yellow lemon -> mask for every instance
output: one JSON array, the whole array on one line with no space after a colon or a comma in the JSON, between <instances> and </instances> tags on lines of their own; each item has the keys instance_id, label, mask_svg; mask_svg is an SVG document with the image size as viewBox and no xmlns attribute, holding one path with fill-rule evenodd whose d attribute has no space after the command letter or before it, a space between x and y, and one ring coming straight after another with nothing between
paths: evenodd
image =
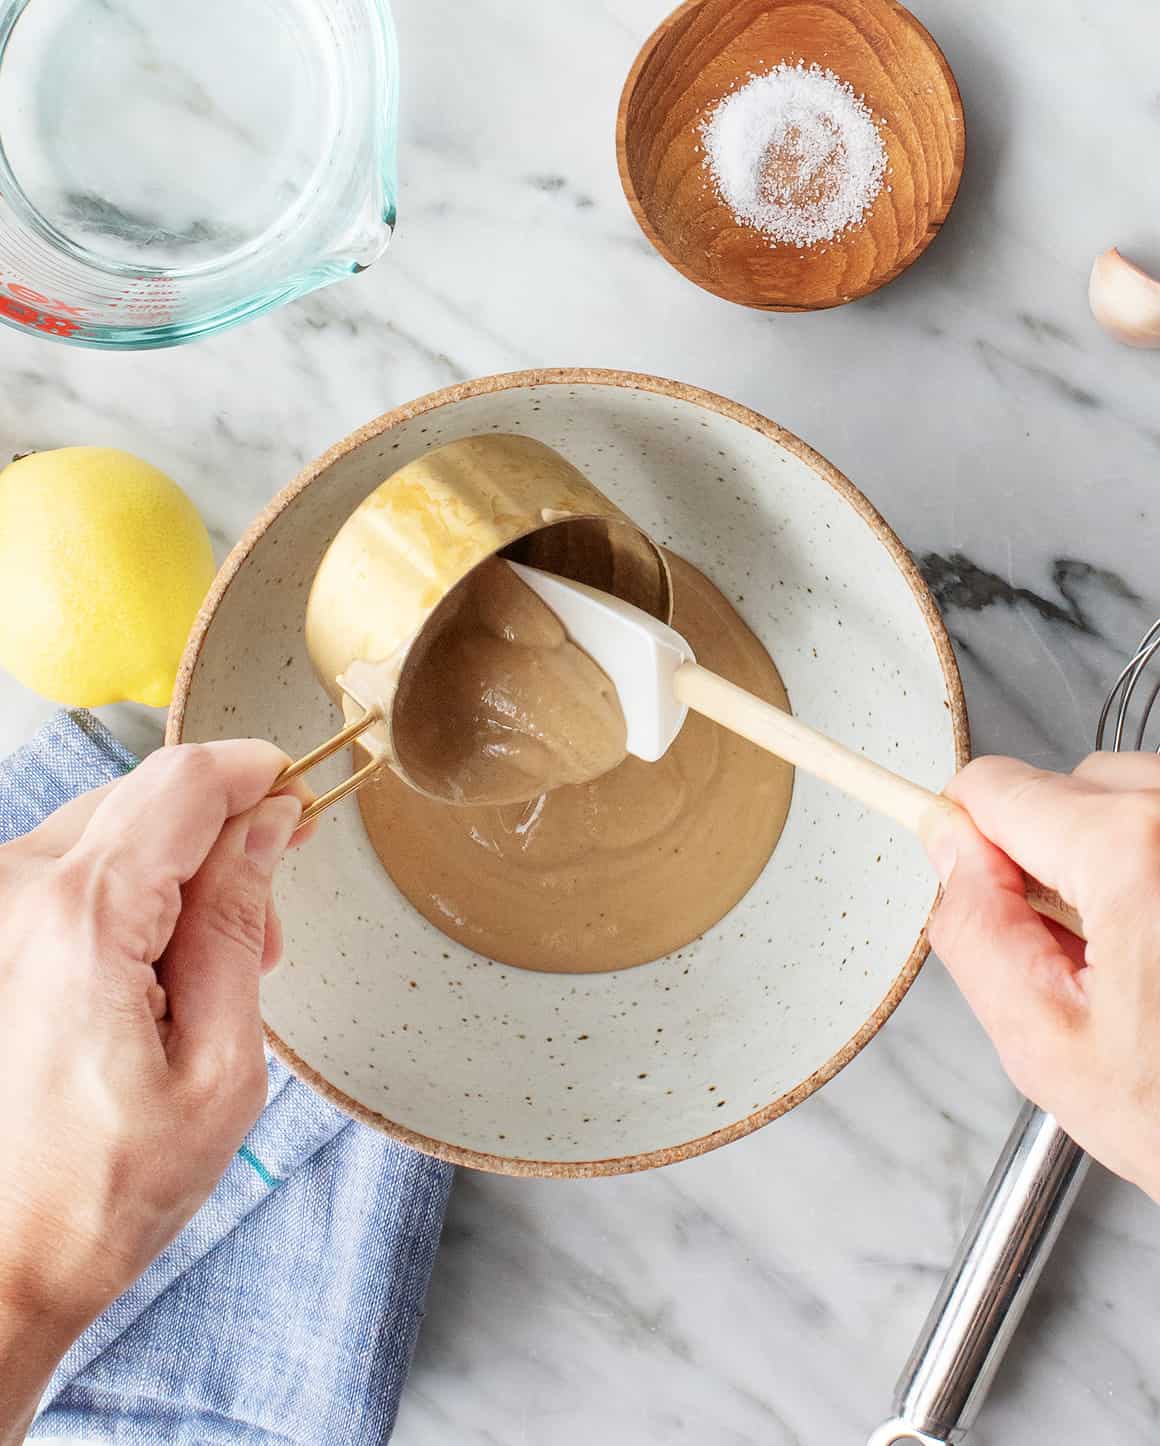
<instances>
[{"instance_id":1,"label":"yellow lemon","mask_svg":"<svg viewBox=\"0 0 1160 1446\"><path fill-rule=\"evenodd\" d=\"M127 700L162 707L169 703L182 650L190 628L215 572L208 534L191 501L171 479L150 464L124 451L95 447L70 447L31 454L0 470L0 663L26 686L55 701L72 706L94 706Z\"/></svg>"}]
</instances>

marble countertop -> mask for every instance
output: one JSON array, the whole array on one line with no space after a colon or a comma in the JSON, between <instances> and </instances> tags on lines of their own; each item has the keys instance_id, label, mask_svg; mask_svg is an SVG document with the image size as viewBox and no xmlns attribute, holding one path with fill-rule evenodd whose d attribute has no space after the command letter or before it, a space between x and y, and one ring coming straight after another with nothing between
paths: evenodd
<instances>
[{"instance_id":1,"label":"marble countertop","mask_svg":"<svg viewBox=\"0 0 1160 1446\"><path fill-rule=\"evenodd\" d=\"M1113 243L1147 263L1159 261L1160 10L1137 0L1082 6L920 0L914 7L944 48L962 88L969 128L966 179L944 234L908 274L870 300L817 316L762 316L711 298L670 270L641 237L619 190L612 141L619 86L641 42L666 11L666 1L397 0L404 78L401 229L386 258L369 272L212 341L172 352L108 356L0 332L0 454L79 442L129 446L171 472L195 496L222 554L262 503L306 461L361 422L415 395L478 374L539 365L605 365L685 379L743 401L798 433L857 481L901 534L935 586L959 649L978 749L1069 766L1088 748L1099 701L1124 652L1159 611L1160 357L1119 349L1089 321L1085 283L1093 255ZM878 1039L833 1083L772 1127L714 1154L643 1176L579 1183L523 1181L460 1173L396 1442L408 1446L831 1446L859 1442L888 1412L893 1384L1017 1108L989 1046L935 961ZM1160 1368L1148 1343L1160 1330L1160 1212L1132 1190L1094 1170L972 1439L979 1446L1143 1446L1160 1435ZM24 738L49 708L0 677L0 752ZM111 722L139 750L156 740L159 716L117 708Z\"/></svg>"}]
</instances>

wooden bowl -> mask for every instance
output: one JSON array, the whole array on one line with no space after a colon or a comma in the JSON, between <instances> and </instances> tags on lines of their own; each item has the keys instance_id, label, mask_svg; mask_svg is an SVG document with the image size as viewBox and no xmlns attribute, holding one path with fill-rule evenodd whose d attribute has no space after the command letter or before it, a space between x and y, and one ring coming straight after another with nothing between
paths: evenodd
<instances>
[{"instance_id":1,"label":"wooden bowl","mask_svg":"<svg viewBox=\"0 0 1160 1446\"><path fill-rule=\"evenodd\" d=\"M617 123L618 164L627 199L646 236L669 262L697 285L730 301L771 311L809 311L840 305L869 294L899 275L929 244L947 216L959 186L965 155L964 117L958 87L943 54L925 28L897 0L687 0L655 31L638 55L623 89ZM866 220L834 239L806 249L775 243L751 226L739 224L715 190L701 147L700 125L723 96L755 73L798 61L828 69L850 84L878 120L887 155L887 177Z\"/></svg>"},{"instance_id":2,"label":"wooden bowl","mask_svg":"<svg viewBox=\"0 0 1160 1446\"><path fill-rule=\"evenodd\" d=\"M286 959L262 981L262 1006L271 1046L301 1077L360 1121L457 1164L518 1175L599 1176L667 1164L725 1144L784 1114L832 1077L873 1037L910 986L927 951L923 930L938 890L920 845L902 830L818 782L798 775L785 831L766 869L731 913L681 952L626 971L586 975L534 973L489 962L441 934L401 896L374 855L353 800L322 815L317 838L287 858L276 883ZM179 675L167 736L170 743L246 735L273 739L296 758L333 731L336 718L316 679L302 633L310 583L337 529L384 478L433 448L481 433L526 434L559 451L651 536L681 552L730 596L774 657L799 714L920 782L939 789L968 755L962 687L934 601L906 550L858 489L791 434L740 406L687 385L621 372L562 369L472 380L400 407L337 444L272 501L225 563L196 624ZM310 778L321 790L349 773L349 759L334 757Z\"/></svg>"}]
</instances>

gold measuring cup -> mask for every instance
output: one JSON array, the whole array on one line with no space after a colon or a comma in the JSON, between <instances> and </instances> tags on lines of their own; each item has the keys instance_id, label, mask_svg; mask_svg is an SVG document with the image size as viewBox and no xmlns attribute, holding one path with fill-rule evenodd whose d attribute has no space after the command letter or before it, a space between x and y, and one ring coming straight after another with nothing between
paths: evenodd
<instances>
[{"instance_id":1,"label":"gold measuring cup","mask_svg":"<svg viewBox=\"0 0 1160 1446\"><path fill-rule=\"evenodd\" d=\"M368 496L342 526L322 559L309 595L306 617L306 647L324 689L342 709L346 725L333 737L287 768L276 786L289 782L356 740L371 756L352 776L317 799L303 814L304 823L364 784L380 767L389 766L408 784L431 797L442 798L431 779L416 776L399 741L396 721L414 669L422 662L424 632L442 604L473 569L499 553L614 594L668 623L672 615L671 581L665 559L654 543L565 458L543 443L522 435L487 434L442 445L398 470Z\"/></svg>"}]
</instances>

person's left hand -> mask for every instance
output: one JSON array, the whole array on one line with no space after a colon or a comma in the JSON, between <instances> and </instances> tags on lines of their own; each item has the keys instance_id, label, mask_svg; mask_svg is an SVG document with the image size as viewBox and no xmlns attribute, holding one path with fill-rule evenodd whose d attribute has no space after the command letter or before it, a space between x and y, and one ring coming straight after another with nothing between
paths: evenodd
<instances>
[{"instance_id":1,"label":"person's left hand","mask_svg":"<svg viewBox=\"0 0 1160 1446\"><path fill-rule=\"evenodd\" d=\"M274 870L298 825L302 804L299 796L265 797L288 759L267 742L238 741L164 749L121 780L67 805L29 835L0 849L0 1296L0 1443L19 1440L49 1371L75 1335L134 1280L208 1196L264 1104L266 1083L258 993L260 971L276 962L282 941L270 894Z\"/></svg>"}]
</instances>

